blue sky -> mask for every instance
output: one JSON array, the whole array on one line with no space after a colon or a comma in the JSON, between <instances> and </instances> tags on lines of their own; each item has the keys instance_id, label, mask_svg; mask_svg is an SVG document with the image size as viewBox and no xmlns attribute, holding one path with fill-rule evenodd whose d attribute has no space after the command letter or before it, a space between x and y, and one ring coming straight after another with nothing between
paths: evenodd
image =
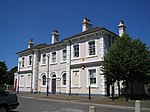
<instances>
[{"instance_id":1,"label":"blue sky","mask_svg":"<svg viewBox=\"0 0 150 112\"><path fill-rule=\"evenodd\" d=\"M81 23L84 17L89 18L94 26L99 26L104 27L118 34L118 25L120 20L124 20L125 26L126 24L128 34L133 38L139 38L149 46L150 46L150 0L0 0L0 61L5 61L9 69L17 65L17 60L18 56L14 53L26 49L29 39L33 38L35 44L45 43L50 44L51 40L51 34L54 29L58 30L60 34L60 40L81 32Z\"/></svg>"}]
</instances>

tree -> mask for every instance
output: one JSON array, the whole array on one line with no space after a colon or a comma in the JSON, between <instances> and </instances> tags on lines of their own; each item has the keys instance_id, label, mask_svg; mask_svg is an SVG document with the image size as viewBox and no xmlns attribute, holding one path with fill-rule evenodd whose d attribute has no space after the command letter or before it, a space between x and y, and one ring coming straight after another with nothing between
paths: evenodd
<instances>
[{"instance_id":1,"label":"tree","mask_svg":"<svg viewBox=\"0 0 150 112\"><path fill-rule=\"evenodd\" d=\"M129 35L125 34L121 37L117 37L114 43L110 48L108 52L104 58L103 67L103 72L106 77L108 83L113 85L114 82L119 81L125 81L126 85L126 93L127 91L128 85L129 83L133 83L135 80L142 83L146 83L147 82L146 78L148 75L150 68L150 53L147 46L142 41L138 39L132 40L132 39Z\"/></svg>"},{"instance_id":2,"label":"tree","mask_svg":"<svg viewBox=\"0 0 150 112\"><path fill-rule=\"evenodd\" d=\"M1 85L5 84L6 80L7 67L5 63L5 62L0 61L0 85Z\"/></svg>"},{"instance_id":3,"label":"tree","mask_svg":"<svg viewBox=\"0 0 150 112\"><path fill-rule=\"evenodd\" d=\"M18 67L16 67L18 66L14 67L9 71L7 73L7 79L6 84L11 85L15 84L14 83L14 73L17 71Z\"/></svg>"}]
</instances>

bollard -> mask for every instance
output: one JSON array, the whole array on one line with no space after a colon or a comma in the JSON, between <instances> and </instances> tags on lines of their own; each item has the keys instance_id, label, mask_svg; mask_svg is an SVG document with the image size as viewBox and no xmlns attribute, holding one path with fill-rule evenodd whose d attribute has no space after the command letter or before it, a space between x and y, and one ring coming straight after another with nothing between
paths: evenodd
<instances>
[{"instance_id":1,"label":"bollard","mask_svg":"<svg viewBox=\"0 0 150 112\"><path fill-rule=\"evenodd\" d=\"M135 112L141 112L140 101L141 100L136 100L135 103Z\"/></svg>"},{"instance_id":2,"label":"bollard","mask_svg":"<svg viewBox=\"0 0 150 112\"><path fill-rule=\"evenodd\" d=\"M96 110L95 106L90 106L89 108L89 112L96 112Z\"/></svg>"}]
</instances>

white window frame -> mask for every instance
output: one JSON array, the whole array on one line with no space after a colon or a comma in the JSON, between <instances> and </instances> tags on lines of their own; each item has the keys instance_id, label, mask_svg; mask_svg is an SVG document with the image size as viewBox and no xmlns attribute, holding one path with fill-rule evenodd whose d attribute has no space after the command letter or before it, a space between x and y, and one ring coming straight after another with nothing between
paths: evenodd
<instances>
[{"instance_id":1,"label":"white window frame","mask_svg":"<svg viewBox=\"0 0 150 112\"><path fill-rule=\"evenodd\" d=\"M41 63L42 65L46 65L46 53L44 53L43 55L42 53L42 58Z\"/></svg>"},{"instance_id":2,"label":"white window frame","mask_svg":"<svg viewBox=\"0 0 150 112\"><path fill-rule=\"evenodd\" d=\"M65 71L62 75L62 84L61 82L62 86L62 87L66 87L67 81L67 79L66 81L67 77L67 73ZM66 82L65 86L64 84L64 76L63 78L64 74L66 74L66 78L65 80Z\"/></svg>"},{"instance_id":3,"label":"white window frame","mask_svg":"<svg viewBox=\"0 0 150 112\"><path fill-rule=\"evenodd\" d=\"M34 56L30 55L28 57L28 66L32 66L33 61L33 57ZM30 59L31 56L31 60ZM30 63L31 62L31 65Z\"/></svg>"},{"instance_id":4,"label":"white window frame","mask_svg":"<svg viewBox=\"0 0 150 112\"><path fill-rule=\"evenodd\" d=\"M79 59L81 54L80 55L81 48L80 50L81 46L80 48L80 43L76 43L72 45L71 48L71 59ZM78 45L79 47L79 56L77 57L74 56L74 46L75 46Z\"/></svg>"},{"instance_id":5,"label":"white window frame","mask_svg":"<svg viewBox=\"0 0 150 112\"><path fill-rule=\"evenodd\" d=\"M90 67L92 68L88 68L87 71L87 87L90 87L88 86L92 87L96 87L97 89L98 85L98 69L95 67ZM91 70L95 70L96 71L95 75L96 74L95 78L96 76L96 83L94 84L90 84L90 78L89 74L90 76L89 71Z\"/></svg>"},{"instance_id":6,"label":"white window frame","mask_svg":"<svg viewBox=\"0 0 150 112\"><path fill-rule=\"evenodd\" d=\"M46 85L47 81L47 77L45 73L44 72L41 76L41 85L42 87L46 87L47 83ZM45 81L45 85L43 85L43 76L44 76L46 77Z\"/></svg>"},{"instance_id":7,"label":"white window frame","mask_svg":"<svg viewBox=\"0 0 150 112\"><path fill-rule=\"evenodd\" d=\"M79 77L78 82L78 86L73 85L73 83L71 83L71 87L80 88L81 88L81 83L80 74L80 70L78 69L74 69L73 71L72 69L71 75L72 79L71 77L71 82L73 82L73 74L74 72L78 72L79 74L78 79Z\"/></svg>"},{"instance_id":8,"label":"white window frame","mask_svg":"<svg viewBox=\"0 0 150 112\"><path fill-rule=\"evenodd\" d=\"M90 55L95 55L96 53L96 51L95 46L96 48L95 43L96 45L95 41L89 41L88 43L88 47L89 55L92 56ZM90 43L93 43L95 44L92 44L90 47ZM94 54L89 54L92 53Z\"/></svg>"},{"instance_id":9,"label":"white window frame","mask_svg":"<svg viewBox=\"0 0 150 112\"><path fill-rule=\"evenodd\" d=\"M86 42L86 56L88 57L97 56L97 39L92 39ZM92 42L95 41L95 54L94 55L90 55L89 48L89 42Z\"/></svg>"},{"instance_id":10,"label":"white window frame","mask_svg":"<svg viewBox=\"0 0 150 112\"><path fill-rule=\"evenodd\" d=\"M57 53L58 52L54 51L51 52L50 64L57 64ZM53 53L55 52L56 53L55 58L56 61L54 63L53 60Z\"/></svg>"},{"instance_id":11,"label":"white window frame","mask_svg":"<svg viewBox=\"0 0 150 112\"><path fill-rule=\"evenodd\" d=\"M62 53L61 58L62 58L62 62L66 62L67 60L67 49L65 47L63 50L62 48ZM66 50L66 54L65 56L63 51ZM66 60L64 60L64 57L66 57Z\"/></svg>"},{"instance_id":12,"label":"white window frame","mask_svg":"<svg viewBox=\"0 0 150 112\"><path fill-rule=\"evenodd\" d=\"M21 67L25 67L25 57L22 57L21 60Z\"/></svg>"},{"instance_id":13,"label":"white window frame","mask_svg":"<svg viewBox=\"0 0 150 112\"><path fill-rule=\"evenodd\" d=\"M26 87L31 87L31 74L27 74L26 77Z\"/></svg>"},{"instance_id":14,"label":"white window frame","mask_svg":"<svg viewBox=\"0 0 150 112\"><path fill-rule=\"evenodd\" d=\"M24 88L25 82L25 76L24 75L20 75L19 87L20 86L22 88Z\"/></svg>"}]
</instances>

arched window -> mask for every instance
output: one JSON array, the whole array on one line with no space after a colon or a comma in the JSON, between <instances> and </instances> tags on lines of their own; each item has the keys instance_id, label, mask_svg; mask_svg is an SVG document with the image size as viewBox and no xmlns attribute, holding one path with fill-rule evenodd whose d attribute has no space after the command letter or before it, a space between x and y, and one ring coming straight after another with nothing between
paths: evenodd
<instances>
[{"instance_id":1,"label":"arched window","mask_svg":"<svg viewBox=\"0 0 150 112\"><path fill-rule=\"evenodd\" d=\"M46 75L43 75L42 78L42 85L46 85Z\"/></svg>"},{"instance_id":2,"label":"arched window","mask_svg":"<svg viewBox=\"0 0 150 112\"><path fill-rule=\"evenodd\" d=\"M62 84L65 85L66 85L66 74L65 72L62 76Z\"/></svg>"}]
</instances>

